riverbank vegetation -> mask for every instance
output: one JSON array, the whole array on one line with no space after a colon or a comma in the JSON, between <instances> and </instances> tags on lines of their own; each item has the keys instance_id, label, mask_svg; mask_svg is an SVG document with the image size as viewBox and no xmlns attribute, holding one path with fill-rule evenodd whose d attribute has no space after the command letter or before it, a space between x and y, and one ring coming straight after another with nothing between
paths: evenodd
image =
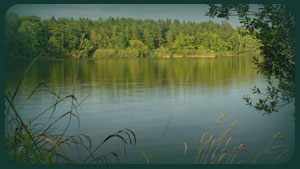
<instances>
[{"instance_id":1,"label":"riverbank vegetation","mask_svg":"<svg viewBox=\"0 0 300 169\"><path fill-rule=\"evenodd\" d=\"M247 34L247 30L241 27L233 28L227 21L220 24L211 21L198 23L167 19L165 20L159 20L123 18L112 18L93 20L84 18L76 19L58 18L42 19L36 16L28 16L20 17L13 13L6 15L5 24L5 41L6 55L10 58L33 58L43 52L43 57L52 58L96 58L131 57L135 58L158 57L221 57L241 55L259 55L260 42L251 35Z\"/></svg>"},{"instance_id":2,"label":"riverbank vegetation","mask_svg":"<svg viewBox=\"0 0 300 169\"><path fill-rule=\"evenodd\" d=\"M22 89L22 85L26 75L32 65L39 57L36 57L20 79L16 88L13 92L7 92L5 95L5 146L8 159L16 163L37 164L74 163L79 163L83 164L90 163L119 163L122 150L116 150L106 153L101 152L102 146L107 142L115 138L123 144L124 152L126 154L126 145L136 144L136 137L134 132L127 128L122 129L108 136L102 142L98 142L95 146L91 138L88 135L74 131L69 132L72 120L76 119L79 131L80 121L78 109L83 102L89 97L85 96L82 100L78 100L75 95L77 79L75 75L71 94L63 96L50 89L46 84L42 82L37 84L37 85L23 101L21 105L15 103L18 94ZM49 95L55 97L57 100L44 110L37 113L31 112L32 116L31 118L24 118L23 106L28 103L34 94L40 90L42 90L49 93ZM85 151L87 156L83 158L84 160L79 162L71 157L70 151L72 152L76 151L75 146L78 151ZM70 104L70 108L64 112L56 112L60 105ZM46 122L40 119L46 118Z\"/></svg>"},{"instance_id":3,"label":"riverbank vegetation","mask_svg":"<svg viewBox=\"0 0 300 169\"><path fill-rule=\"evenodd\" d=\"M244 97L248 105L254 106L258 110L262 110L269 114L287 104L294 103L295 96L294 27L294 22L289 11L285 6L267 6L255 17L268 19L265 23L254 19L246 28L239 27L235 29L227 22L220 24L209 22L198 23L175 20L146 20L127 18L113 18L93 20L83 18L79 19L56 18L42 19L36 16L30 16L20 17L15 14L7 14L5 22L5 40L6 58L28 58L33 60L18 82L14 91L5 91L5 147L9 159L17 163L40 163L44 164L59 163L120 163L121 154L120 150L102 154L101 149L104 143L116 138L124 147L125 154L127 145L136 143L135 132L127 128L122 129L113 134L109 135L95 145L88 135L79 133L74 130L70 133L71 120L75 118L79 129L80 119L77 109L87 98L79 99L75 97L77 78L76 75L72 87L72 93L64 96L51 90L45 83L39 82L26 98L17 103L16 99L22 87L26 74L36 60L41 57L48 58L118 58L125 57L138 58L161 57L165 58L186 57L229 57L239 55L259 55L261 49L264 58L262 62L255 61L259 71L269 78L274 78L280 81L276 87L269 79L267 94L262 93L256 86L253 91L254 94L264 94L265 98L253 104L249 97ZM242 153L249 153L248 146L240 143L228 147L234 138L230 135L234 126L238 125L238 121L233 122L225 132L220 133L217 128L226 114L223 114L216 122L216 126L210 131L201 135L199 148L193 158L194 164L206 164L259 163L260 158L264 155L272 155L273 159L270 163L278 163L290 150L287 145L281 143L283 131L279 131L271 140L262 151L257 154L253 160L239 158ZM227 64L216 65L218 71L208 63L193 61L192 71L188 69L175 69L176 78L170 78L163 83L174 84L178 83L193 82L188 77L200 72L203 77L225 78L235 66L233 62L222 62ZM95 77L99 75L113 78L113 80L124 84L137 81L136 75L142 72L142 68L149 69L138 62L133 64L132 69L124 63L109 69L113 62L108 62L103 65L96 65L97 69L91 70L85 65L86 77ZM22 108L38 90L43 90L55 98L55 102L32 118L26 119L22 116ZM209 15L228 18L230 10L239 11L240 18L247 18L244 14L248 12L244 6L211 6ZM161 77L173 69L172 64L183 66L178 63L162 63L156 68L151 68L151 73L145 73L143 77L152 77L160 72ZM87 156L78 161L71 158L69 153L79 147L86 152ZM142 149L146 164L152 163L152 158L158 154L153 151L148 154ZM68 111L55 113L61 104L70 104ZM183 160L189 155L188 146L184 139L180 144L184 144ZM126 69L134 78L126 79L123 73ZM171 117L166 128L159 139L158 144L168 129ZM54 81L60 78L67 79L65 75L50 79ZM212 87L217 82L204 82ZM46 122L38 121L47 114ZM223 67L230 71L218 72ZM58 127L62 120L63 128ZM60 72L67 69L55 69ZM88 73L97 71L106 73ZM143 83L150 86L152 82ZM282 42L284 36L287 42ZM287 24L280 24L282 20ZM270 18L273 24L269 25ZM283 13L277 12L278 8ZM258 33L256 28L261 28ZM115 160L110 161L111 157Z\"/></svg>"}]
</instances>

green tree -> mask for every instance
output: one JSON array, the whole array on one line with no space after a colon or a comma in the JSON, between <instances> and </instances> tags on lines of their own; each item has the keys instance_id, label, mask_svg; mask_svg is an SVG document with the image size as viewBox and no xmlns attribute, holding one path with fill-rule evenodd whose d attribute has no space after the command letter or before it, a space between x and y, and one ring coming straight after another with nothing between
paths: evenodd
<instances>
[{"instance_id":1,"label":"green tree","mask_svg":"<svg viewBox=\"0 0 300 169\"><path fill-rule=\"evenodd\" d=\"M173 45L175 39L175 35L174 37L175 33L173 29L171 29L167 31L166 38L167 44L169 48Z\"/></svg>"},{"instance_id":2,"label":"green tree","mask_svg":"<svg viewBox=\"0 0 300 169\"><path fill-rule=\"evenodd\" d=\"M197 53L220 52L226 53L227 52L246 52L259 51L255 46L260 43L254 39L253 36L241 36L239 32L243 31L241 28L233 29L229 23L225 22L221 24L215 23L211 21L199 23L195 22L185 22L180 23L179 20L160 20L124 18L113 18L93 20L82 18L77 19L59 18L52 17L49 19L41 19L35 16L28 16L20 17L14 14L7 14L5 21L5 26L6 30L5 37L5 46L7 55L18 58L25 57L33 57L44 51L43 57L62 58L71 58L91 57L97 51L95 56L100 57L137 57L166 56L175 54L184 55L193 55ZM131 46L129 40L135 40ZM141 49L134 47L140 45ZM232 38L233 35L239 38Z\"/></svg>"},{"instance_id":3,"label":"green tree","mask_svg":"<svg viewBox=\"0 0 300 169\"><path fill-rule=\"evenodd\" d=\"M145 29L143 33L144 43L147 45L150 50L153 49L154 49L154 40L150 33L151 32L147 29Z\"/></svg>"},{"instance_id":4,"label":"green tree","mask_svg":"<svg viewBox=\"0 0 300 169\"><path fill-rule=\"evenodd\" d=\"M18 29L21 24L21 20L20 20L19 16L13 13L11 13L7 15L5 19L5 43L6 55L10 58L18 59L18 56L20 56L19 51L16 47L16 46L20 46L17 34Z\"/></svg>"},{"instance_id":5,"label":"green tree","mask_svg":"<svg viewBox=\"0 0 300 169\"><path fill-rule=\"evenodd\" d=\"M20 46L18 46L18 48L20 52L20 54L26 57L34 57L42 53L45 48L44 43L45 42L43 32L43 28L39 17L31 16L26 19L28 20L23 21L17 31Z\"/></svg>"},{"instance_id":6,"label":"green tree","mask_svg":"<svg viewBox=\"0 0 300 169\"><path fill-rule=\"evenodd\" d=\"M129 42L131 50L132 49L134 49L138 51L138 57L146 57L149 51L148 50L148 46L145 45L142 41L138 40L130 40Z\"/></svg>"},{"instance_id":7,"label":"green tree","mask_svg":"<svg viewBox=\"0 0 300 169\"><path fill-rule=\"evenodd\" d=\"M268 85L265 93L256 86L253 89L253 93L261 96L261 98L254 104L249 96L243 96L247 104L253 106L258 110L266 112L263 114L269 114L276 111L287 104L295 103L295 27L295 21L291 10L285 4L267 4L261 5L255 12L250 10L250 6L245 4L238 4L234 5L210 5L209 12L206 14L212 17L217 16L217 17L229 19L230 16L234 15L238 15L239 18L244 27L248 29L252 35L253 35L261 42L262 46L260 47L262 55L264 58L262 62L256 57L254 57L254 61L258 68L258 72L264 74L267 80Z\"/></svg>"},{"instance_id":8,"label":"green tree","mask_svg":"<svg viewBox=\"0 0 300 169\"><path fill-rule=\"evenodd\" d=\"M95 45L95 48L98 48L99 40L101 38L99 38L97 33L95 29L96 28L92 28L90 31L90 42L91 42L94 47Z\"/></svg>"},{"instance_id":9,"label":"green tree","mask_svg":"<svg viewBox=\"0 0 300 169\"><path fill-rule=\"evenodd\" d=\"M180 33L172 46L172 51L173 49L174 53L183 53L185 51L193 50L195 47L194 43L195 41L194 37L192 36L185 35L182 33Z\"/></svg>"}]
</instances>

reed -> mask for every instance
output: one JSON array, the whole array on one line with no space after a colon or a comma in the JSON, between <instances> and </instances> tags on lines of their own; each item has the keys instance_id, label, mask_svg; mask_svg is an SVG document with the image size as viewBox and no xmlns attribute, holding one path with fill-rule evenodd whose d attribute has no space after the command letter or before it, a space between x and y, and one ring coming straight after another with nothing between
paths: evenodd
<instances>
[{"instance_id":1,"label":"reed","mask_svg":"<svg viewBox=\"0 0 300 169\"><path fill-rule=\"evenodd\" d=\"M101 148L103 144L114 138L118 139L123 144L124 150L124 154L126 154L126 145L134 145L136 142L136 137L134 132L127 128L122 129L113 134L108 136L99 144L92 149L92 139L87 135L79 133L69 136L65 134L71 124L71 120L76 117L78 129L79 131L80 121L78 107L89 97L87 96L80 101L76 98L75 94L77 81L77 77L75 75L72 88L72 92L70 95L62 96L50 90L48 86L43 82L39 83L30 93L23 102L19 108L17 109L14 101L24 82L27 73L39 57L38 55L30 64L18 82L18 83L12 95L10 92L5 93L5 136L6 150L9 159L17 163L42 164L65 163L107 163L111 162L111 159L115 159L115 163L120 163L120 151L113 151L109 153L101 154ZM21 116L23 106L30 100L35 93L40 90L47 91L51 95L56 96L56 101L50 106L36 115L36 116L26 122ZM89 154L83 162L78 162L70 158L68 153L65 151L68 149L74 149L74 145L78 151L79 146ZM57 118L53 119L53 115L57 110L57 106L70 102L70 109L67 111L60 114ZM58 122L67 117L67 122L61 133L55 129ZM50 117L47 122L43 123L38 122L40 117L50 113Z\"/></svg>"},{"instance_id":2,"label":"reed","mask_svg":"<svg viewBox=\"0 0 300 169\"><path fill-rule=\"evenodd\" d=\"M197 155L195 159L194 163L197 163L200 157L201 153L203 149L203 144L202 146L203 141L207 135L207 133L203 133L201 139L200 143L200 147L199 147Z\"/></svg>"},{"instance_id":3,"label":"reed","mask_svg":"<svg viewBox=\"0 0 300 169\"><path fill-rule=\"evenodd\" d=\"M219 125L222 119L223 121L224 117L229 113L227 112L223 113L218 119L217 118L216 125Z\"/></svg>"},{"instance_id":4,"label":"reed","mask_svg":"<svg viewBox=\"0 0 300 169\"><path fill-rule=\"evenodd\" d=\"M183 141L181 142L184 146L184 158L186 156L187 152L187 143Z\"/></svg>"},{"instance_id":5,"label":"reed","mask_svg":"<svg viewBox=\"0 0 300 169\"><path fill-rule=\"evenodd\" d=\"M194 161L195 164L213 164L220 163L222 160L224 158L229 154L226 148L230 142L232 138L232 136L229 137L225 143L223 143L223 141L227 135L231 134L232 128L240 121L236 121L231 124L228 129L223 132L220 136L212 140L213 137L215 136L214 131L217 126L221 124L220 123L228 113L226 112L221 115L217 120L215 126L211 129L210 133L212 134L206 141L203 146L203 142L205 139L206 133L203 134L201 138L200 145L198 152ZM223 145L223 149L221 149L222 144Z\"/></svg>"},{"instance_id":6,"label":"reed","mask_svg":"<svg viewBox=\"0 0 300 169\"><path fill-rule=\"evenodd\" d=\"M238 160L239 155L243 152L249 154L251 154L243 143L238 146L236 146L231 149L228 148L233 138L234 137L230 136L233 129L239 122L238 120L231 123L227 129L217 137L214 131L228 113L225 113L220 116L216 122L216 126L213 127L210 131L211 136L207 133L203 133L200 140L200 145L195 158L194 164L244 164L252 160L246 159L242 160ZM278 150L282 150L276 157L273 161L274 163L278 163L278 161L289 151L287 150L288 146L286 145L274 145L276 141L284 139L282 138L283 131L280 131L274 135L263 151L259 152L252 161L252 163L256 163L259 158L264 154L268 153L269 155L273 151ZM187 156L186 149L184 151L184 157ZM189 145L185 145L186 147Z\"/></svg>"},{"instance_id":7,"label":"reed","mask_svg":"<svg viewBox=\"0 0 300 169\"><path fill-rule=\"evenodd\" d=\"M275 143L280 140L285 139L282 136L282 135L284 132L285 131L281 130L280 131L276 133L265 147L262 151L258 153L254 159L252 160L252 164L258 163L257 162L262 155L266 154L270 154L274 153L274 150L283 149L283 151L275 158L273 162L277 162L284 154L288 152L288 146L286 145L280 145L274 146Z\"/></svg>"}]
</instances>

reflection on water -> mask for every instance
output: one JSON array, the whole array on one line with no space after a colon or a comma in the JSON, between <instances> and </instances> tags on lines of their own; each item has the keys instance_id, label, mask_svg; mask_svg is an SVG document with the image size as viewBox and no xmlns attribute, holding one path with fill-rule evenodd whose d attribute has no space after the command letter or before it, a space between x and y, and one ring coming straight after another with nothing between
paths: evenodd
<instances>
[{"instance_id":1,"label":"reflection on water","mask_svg":"<svg viewBox=\"0 0 300 169\"><path fill-rule=\"evenodd\" d=\"M288 106L279 112L269 116L262 116L255 110L245 105L242 99L242 95L250 93L250 89L253 85L264 86L264 79L256 74L251 58L232 58L144 59L112 59L90 60L42 60L36 63L28 74L26 81L16 100L16 104L21 104L23 98L24 100L40 81L46 82L51 89L65 95L71 93L74 76L79 77L75 94L80 101L86 96L90 95L80 108L80 132L90 135L94 141L98 142L107 136L122 128L127 127L135 131L138 143L136 147L129 147L127 156L123 162L134 163L143 163L143 157L139 149L141 146L148 154L163 131L171 115L173 116L167 132L158 148L162 152L151 162L156 163L182 163L183 147L181 141L187 142L189 151L185 163L191 163L196 155L202 134L213 128L218 117L225 112L229 112L218 128L214 133L218 134L224 131L234 120L241 120L232 133L233 137L232 146L242 143L253 153L241 155L241 158L252 158L258 150L262 150L273 135L281 129L285 130L285 139L281 143L289 145L291 155L294 148L294 126L290 114L286 113L293 111L294 106ZM39 90L31 100L22 110L23 116L29 118L55 101L55 97L50 96L47 92ZM21 72L25 70L26 64L22 63L9 63L7 67L6 85L7 92L14 88ZM103 148L103 152L112 150L119 143L115 141ZM61 112L67 109L66 106L60 106L56 112ZM76 128L74 123L74 130L68 131L73 133ZM264 157L266 162L271 159ZM289 160L288 156L284 159Z\"/></svg>"},{"instance_id":2,"label":"reflection on water","mask_svg":"<svg viewBox=\"0 0 300 169\"><path fill-rule=\"evenodd\" d=\"M218 86L229 86L233 83L247 83L251 81L255 75L254 65L249 60L249 58L203 58L201 59L117 59L95 60L59 60L41 61L33 67L29 75L31 83L36 84L42 80L52 84L61 85L65 85L72 84L74 76L78 74L80 82L84 83L101 85L101 87L110 88L118 87L122 89L140 88L136 85L143 84L144 87L150 88L162 86L175 86L188 85L195 86L200 84L204 86L212 88ZM12 77L8 75L8 82L14 81L17 76ZM11 75L12 71L9 71L9 75Z\"/></svg>"}]
</instances>

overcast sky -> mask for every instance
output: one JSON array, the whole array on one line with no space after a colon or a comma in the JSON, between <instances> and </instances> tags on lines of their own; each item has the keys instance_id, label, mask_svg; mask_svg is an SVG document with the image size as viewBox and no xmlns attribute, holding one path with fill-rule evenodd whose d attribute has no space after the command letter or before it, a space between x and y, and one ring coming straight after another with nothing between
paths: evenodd
<instances>
[{"instance_id":1,"label":"overcast sky","mask_svg":"<svg viewBox=\"0 0 300 169\"><path fill-rule=\"evenodd\" d=\"M216 18L212 19L204 14L208 11L208 5L200 4L19 4L13 6L9 9L7 13L13 12L20 16L33 15L39 16L45 19L54 16L57 18L60 17L72 18L76 19L81 17L82 18L98 19L99 17L103 18L114 17L126 17L146 19L174 19L199 22L203 21L207 21L211 20L220 23L225 20ZM237 18L231 18L228 22L234 27L238 26L239 22Z\"/></svg>"}]
</instances>

